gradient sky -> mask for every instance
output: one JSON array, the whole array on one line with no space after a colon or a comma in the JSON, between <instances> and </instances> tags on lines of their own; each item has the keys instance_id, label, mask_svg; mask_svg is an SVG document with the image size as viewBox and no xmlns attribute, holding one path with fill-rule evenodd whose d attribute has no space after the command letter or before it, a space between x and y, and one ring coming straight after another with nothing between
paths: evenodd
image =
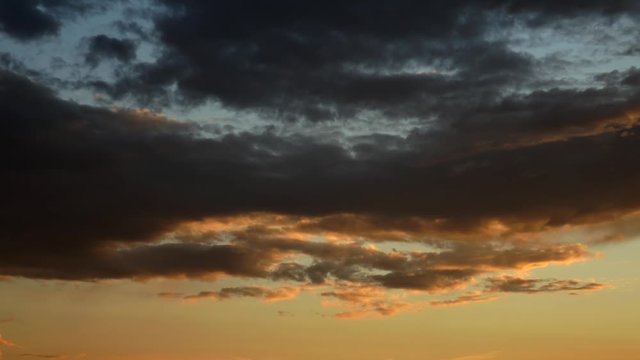
<instances>
[{"instance_id":1,"label":"gradient sky","mask_svg":"<svg viewBox=\"0 0 640 360\"><path fill-rule=\"evenodd\" d=\"M640 359L640 241L640 7L639 1L478 0L460 1L412 1L162 0L128 1L0 0L0 135L2 202L0 209L0 359L185 360L335 360Z\"/></svg>"}]
</instances>

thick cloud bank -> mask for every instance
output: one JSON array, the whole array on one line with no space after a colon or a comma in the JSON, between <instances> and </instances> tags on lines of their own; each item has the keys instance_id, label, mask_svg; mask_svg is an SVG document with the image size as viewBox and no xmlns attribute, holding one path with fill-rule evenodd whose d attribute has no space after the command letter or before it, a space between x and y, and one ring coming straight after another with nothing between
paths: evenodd
<instances>
[{"instance_id":1,"label":"thick cloud bank","mask_svg":"<svg viewBox=\"0 0 640 360\"><path fill-rule=\"evenodd\" d=\"M291 1L161 1L149 2L154 9L141 23L116 21L112 32L81 36L76 59L57 59L49 70L33 70L18 50L3 51L0 66L0 141L3 205L0 209L0 277L93 281L120 279L176 278L214 280L222 276L235 277L239 285L207 289L195 294L163 293L159 296L188 302L253 297L269 302L290 299L305 291L317 292L326 304L342 307L339 318L392 314L403 310L491 301L505 293L586 292L607 287L594 280L534 278L525 273L531 269L588 260L598 255L589 245L619 242L638 233L637 214L640 209L639 70L629 65L640 37L616 41L582 37L584 44L600 50L601 61L587 61L568 50L550 53L538 36L546 32L579 38L576 26L604 26L612 32L634 25L639 10L636 1L352 1L303 3ZM0 32L23 46L60 34L68 20L110 9L86 0L73 6L56 1L0 1ZM166 115L184 106L234 114L236 127ZM561 234L586 229L594 236L567 241ZM451 296L445 300L413 299L414 294ZM124 2L130 14L147 11ZM68 98L69 91L81 91L77 102Z\"/></svg>"}]
</instances>

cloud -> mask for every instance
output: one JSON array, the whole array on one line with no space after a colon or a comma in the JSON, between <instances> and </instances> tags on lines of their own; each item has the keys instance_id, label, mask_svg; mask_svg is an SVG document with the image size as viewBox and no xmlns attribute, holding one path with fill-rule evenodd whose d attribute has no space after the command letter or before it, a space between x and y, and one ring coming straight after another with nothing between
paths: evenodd
<instances>
[{"instance_id":1,"label":"cloud","mask_svg":"<svg viewBox=\"0 0 640 360\"><path fill-rule=\"evenodd\" d=\"M414 272L393 272L383 275L375 275L374 278L384 286L389 288L404 289L412 289L429 291L433 292L460 288L469 281L473 275L478 273L472 269L456 269L450 270L428 269Z\"/></svg>"},{"instance_id":2,"label":"cloud","mask_svg":"<svg viewBox=\"0 0 640 360\"><path fill-rule=\"evenodd\" d=\"M69 356L65 355L59 355L43 354L39 354L25 353L18 356L23 357L30 357L34 358L51 359L60 360L65 359L69 359Z\"/></svg>"},{"instance_id":3,"label":"cloud","mask_svg":"<svg viewBox=\"0 0 640 360\"><path fill-rule=\"evenodd\" d=\"M126 63L130 62L136 58L136 46L134 42L130 40L113 38L102 34L91 37L88 40L88 50L85 56L85 62L95 67L102 61L111 59Z\"/></svg>"},{"instance_id":4,"label":"cloud","mask_svg":"<svg viewBox=\"0 0 640 360\"><path fill-rule=\"evenodd\" d=\"M0 4L0 24L2 31L19 39L30 39L57 33L59 27L59 23L54 17L38 8L39 1L26 0L28 1L15 0L17 1L2 1Z\"/></svg>"},{"instance_id":5,"label":"cloud","mask_svg":"<svg viewBox=\"0 0 640 360\"><path fill-rule=\"evenodd\" d=\"M139 23L119 23L119 30L138 35L131 40L106 33L88 38L84 71L108 60L115 68L109 79L99 72L85 78L45 82L10 54L2 57L3 66L22 74L1 70L0 76L0 149L6 158L0 171L7 193L0 215L0 276L89 281L164 278L214 280L225 275L235 280L269 282L269 286L232 286L190 294L163 292L161 298L190 300L250 297L270 301L289 299L310 287L322 287L322 300L340 309L336 317L386 316L416 308L410 300L441 306L493 300L496 292L538 292L594 290L605 285L574 280L547 280L509 277L504 274L592 259L595 255L585 244L612 243L635 233L633 214L640 210L640 195L636 190L640 172L634 161L639 157L640 95L636 68L618 70L581 80L561 77L552 60L502 34L516 27L532 35L590 21L616 21L639 10L632 2L487 1L449 2L346 2L328 5L280 1L275 4L157 0L165 6L148 16L155 34L144 37ZM18 39L35 39L58 33L65 17L48 9L77 14L85 10L33 1L1 3L24 20L19 26L0 16L1 30ZM188 105L213 103L232 116L237 128L174 119L155 110L177 113L170 99ZM55 91L84 91L90 88L134 108L104 108L62 99ZM599 233L565 242L553 236L597 227ZM437 302L428 297L456 291L464 295ZM630 225L616 230L607 226L627 217ZM146 56L135 57L138 44Z\"/></svg>"},{"instance_id":6,"label":"cloud","mask_svg":"<svg viewBox=\"0 0 640 360\"><path fill-rule=\"evenodd\" d=\"M11 347L17 346L14 343L4 338L0 335L0 346Z\"/></svg>"},{"instance_id":7,"label":"cloud","mask_svg":"<svg viewBox=\"0 0 640 360\"><path fill-rule=\"evenodd\" d=\"M430 303L431 306L437 306L435 307L444 306L450 306L461 305L479 302L484 302L493 301L498 299L498 297L486 294L477 290L476 292L472 292L461 295L453 299L448 300L432 301Z\"/></svg>"},{"instance_id":8,"label":"cloud","mask_svg":"<svg viewBox=\"0 0 640 360\"><path fill-rule=\"evenodd\" d=\"M88 355L84 353L73 355L40 354L36 353L23 353L18 355L21 357L30 358L52 359L56 360L79 359L84 358Z\"/></svg>"},{"instance_id":9,"label":"cloud","mask_svg":"<svg viewBox=\"0 0 640 360\"><path fill-rule=\"evenodd\" d=\"M77 359L82 358L87 355L83 353L72 356L68 355L41 354L35 353L22 353L17 356L22 357L30 357L48 359L54 359L58 360L69 359ZM0 334L0 359L3 359L2 347L15 347L19 348L21 347L12 342L4 338Z\"/></svg>"},{"instance_id":10,"label":"cloud","mask_svg":"<svg viewBox=\"0 0 640 360\"><path fill-rule=\"evenodd\" d=\"M213 99L232 109L255 111L261 115L286 120L332 121L336 119L352 121L365 112L376 112L383 118L396 120L408 117L423 119L441 117L443 130L454 130L461 126L461 134L469 133L464 128L487 124L481 119L467 121L471 109L483 112L482 116L490 116L489 108L494 107L497 116L506 116L501 124L514 130L545 130L534 125L541 123L527 118L529 108L516 109L507 117L510 105L528 98L515 93L512 102L506 94L513 94L515 89L530 89L558 81L554 75L545 78L547 64L524 51L515 51L507 38L496 38L497 29L516 28L533 31L541 27L565 21L593 22L594 18L612 21L628 14L637 14L638 6L629 1L606 5L596 1L558 5L550 1L509 1L423 2L406 0L383 3L351 2L302 6L292 1L283 1L267 6L258 1L245 1L241 6L229 1L214 2L161 0L168 10L158 12L153 19L163 52L155 61L135 64L112 82L102 81L92 84L117 99L129 96L144 102L165 101L175 89L179 100L191 104ZM549 93L563 96L569 102L576 91L555 89ZM550 112L562 113L562 109L547 106L539 110L543 116ZM602 104L583 103L585 109L593 105L603 111ZM529 127L521 125L520 119L532 121ZM455 126L448 126L453 117L457 118ZM581 111L568 107L568 113ZM561 125L549 121L546 126ZM361 20L355 23L350 20L356 17ZM404 19L401 25L394 19Z\"/></svg>"},{"instance_id":11,"label":"cloud","mask_svg":"<svg viewBox=\"0 0 640 360\"><path fill-rule=\"evenodd\" d=\"M130 112L118 112L79 106L56 99L45 89L7 73L2 77L6 92L3 110L9 121L2 125L7 140L3 146L4 152L22 154L9 159L16 193L10 200L15 207L7 232L21 232L28 205L41 201L52 193L75 194L50 204L65 209L62 221L46 223L45 208L31 214L42 222L42 235L77 238L131 240L154 238L182 223L204 217L256 211L305 215L326 215L345 213L383 215L388 219L415 216L459 231L490 220L503 225L511 232L533 225L540 229L568 224L580 224L596 218L606 218L637 208L640 201L628 191L638 172L625 159L635 153L637 137L609 134L542 144L524 149L492 152L442 164L420 165L418 150L392 151L382 148L354 157L338 144L322 143L307 138L281 137L268 133L227 135L217 139L200 138L198 126ZM43 187L35 191L19 180L34 172L41 173ZM68 165L62 170L68 182L56 183L51 167L63 159ZM31 127L46 129L51 136L41 139L36 146L29 146L35 139ZM601 173L599 165L606 163L616 169L615 173ZM85 210L91 203L100 205L98 215ZM121 212L118 203L132 203L136 206ZM110 175L116 171L126 179L126 184ZM108 193L92 191L97 188L109 188ZM595 195L580 198L586 191ZM75 223L73 231L63 228ZM129 190L136 188L133 200ZM40 234L30 233L32 239Z\"/></svg>"},{"instance_id":12,"label":"cloud","mask_svg":"<svg viewBox=\"0 0 640 360\"><path fill-rule=\"evenodd\" d=\"M600 290L608 287L604 284L595 282L585 282L577 280L534 279L509 276L501 276L503 277L492 278L488 279L488 283L487 290L493 292L505 292L526 293L531 294L547 292L572 291L570 292Z\"/></svg>"},{"instance_id":13,"label":"cloud","mask_svg":"<svg viewBox=\"0 0 640 360\"><path fill-rule=\"evenodd\" d=\"M405 301L399 295L390 295L385 292L383 288L364 285L351 284L347 282L341 282L336 284L334 290L320 293L322 297L336 299L339 303L324 302L325 306L338 308L342 310L333 316L337 319L358 319L366 317L372 317L389 316L394 315L402 311L410 310L412 308L411 304Z\"/></svg>"},{"instance_id":14,"label":"cloud","mask_svg":"<svg viewBox=\"0 0 640 360\"><path fill-rule=\"evenodd\" d=\"M2 335L0 335L0 360L4 358L3 357L2 347L14 347L17 345L12 342L2 337Z\"/></svg>"},{"instance_id":15,"label":"cloud","mask_svg":"<svg viewBox=\"0 0 640 360\"><path fill-rule=\"evenodd\" d=\"M49 262L36 262L27 258L23 263L12 262L2 266L4 272L21 276L46 279L85 280L114 279L131 278L140 280L157 277L173 278L186 277L205 279L212 278L217 274L226 274L239 276L258 277L267 275L266 269L273 261L268 254L260 253L244 247L224 245L215 246L207 246L191 244L168 244L166 245L151 245L138 247L128 250L106 249L101 253L86 253L74 261L71 254L53 255L49 258ZM76 266L83 271L74 274L68 266ZM60 259L67 259L69 265L56 264Z\"/></svg>"},{"instance_id":16,"label":"cloud","mask_svg":"<svg viewBox=\"0 0 640 360\"><path fill-rule=\"evenodd\" d=\"M296 288L286 287L273 289L255 286L249 286L245 287L227 287L217 291L204 291L197 294L183 296L183 299L187 301L195 301L204 299L218 301L232 298L241 297L260 298L267 302L273 302L294 299L300 292L300 288Z\"/></svg>"},{"instance_id":17,"label":"cloud","mask_svg":"<svg viewBox=\"0 0 640 360\"><path fill-rule=\"evenodd\" d=\"M337 318L358 318L376 314L386 316L415 308L397 298L389 299L386 294L394 289L409 290L427 294L440 294L468 287L474 283L476 277L489 273L513 270L525 270L557 263L567 263L586 259L591 256L582 245L558 245L515 247L504 249L480 245L466 245L461 248L441 249L434 251L382 251L366 244L350 243L328 243L300 240L271 239L264 235L250 240L231 241L238 246L253 246L255 251L264 254L270 253L275 260L263 269L263 274L252 276L292 284L286 287L273 289L253 286L224 288L218 291L205 291L190 295L172 292L158 293L159 297L171 299L197 300L202 299L223 300L235 297L252 297L275 301L294 297L302 290L319 286L335 288L321 292L321 296L339 300L342 304L337 306L348 310L338 314ZM472 293L453 300L430 303L435 306L493 300L496 296ZM310 261L295 262L296 258L302 260L305 255ZM234 239L226 234L228 240Z\"/></svg>"},{"instance_id":18,"label":"cloud","mask_svg":"<svg viewBox=\"0 0 640 360\"><path fill-rule=\"evenodd\" d=\"M183 293L175 292L161 292L157 294L158 297L166 299L174 299L183 297L184 295Z\"/></svg>"},{"instance_id":19,"label":"cloud","mask_svg":"<svg viewBox=\"0 0 640 360\"><path fill-rule=\"evenodd\" d=\"M12 323L17 319L13 316L9 316L1 318L0 319L0 324Z\"/></svg>"},{"instance_id":20,"label":"cloud","mask_svg":"<svg viewBox=\"0 0 640 360\"><path fill-rule=\"evenodd\" d=\"M633 212L633 213L622 215L616 219L611 221L596 223L584 227L582 231L584 233L588 243L595 245L609 245L632 240L636 238L640 235L640 223L638 213Z\"/></svg>"},{"instance_id":21,"label":"cloud","mask_svg":"<svg viewBox=\"0 0 640 360\"><path fill-rule=\"evenodd\" d=\"M1 73L3 118L1 151L9 156L2 174L13 191L5 199L11 211L2 214L0 275L32 278L78 280L172 278L213 279L221 275L295 283L294 287L345 282L357 288L399 289L438 293L465 288L477 277L496 272L522 270L589 259L593 256L585 245L536 241L520 242L517 235L597 221L637 208L640 201L628 192L638 169L625 160L637 151L635 136L597 135L515 149L503 149L466 158L462 172L460 162L420 165L416 157L421 147L406 150L366 149L353 155L342 145L304 137L245 133L214 136L197 124L177 121L149 111L113 110L79 105L56 98L51 91L11 72ZM268 300L290 296L295 291L276 293L249 287L207 292L190 296L216 298L251 296ZM369 313L392 314L404 306L401 302L372 302L340 316L351 317ZM380 250L371 241L382 243L391 240L412 244L413 248L402 250ZM604 162L617 169L613 174L599 171ZM595 196L582 197L586 190Z\"/></svg>"},{"instance_id":22,"label":"cloud","mask_svg":"<svg viewBox=\"0 0 640 360\"><path fill-rule=\"evenodd\" d=\"M283 317L294 317L295 315L294 313L286 311L280 310L278 311L277 312L278 316Z\"/></svg>"},{"instance_id":23,"label":"cloud","mask_svg":"<svg viewBox=\"0 0 640 360\"><path fill-rule=\"evenodd\" d=\"M467 169L463 177L451 169L458 164L392 168L412 160L413 152L401 152L388 159L353 158L339 145L267 134L226 135L220 138L201 137L198 125L178 122L150 112L116 111L82 106L56 99L49 90L7 71L0 77L4 91L2 110L9 120L3 123L2 151L9 156L3 174L14 190L6 200L12 211L3 214L5 223L0 238L6 249L0 272L6 276L78 280L163 277L206 278L217 274L321 282L329 275L337 279L375 282L391 288L438 289L462 285L477 273L502 269L523 269L590 258L587 247L576 244L510 244L509 234L540 231L569 224L577 225L635 209L640 202L628 191L638 170L625 161L637 149L635 136L620 137L607 135L485 155L477 161L488 165ZM258 209L270 214L236 230L205 231L199 241L179 238L180 227L204 218L220 218L235 224L234 213L250 219ZM431 243L445 251L385 253L356 244L372 234L380 240L397 239L392 233L404 234L404 240ZM344 237L348 244L333 244L314 241L296 241L292 236L310 240L324 234ZM316 262L304 267L281 259L296 253L311 257ZM504 233L506 244L468 244L464 239L493 238ZM276 216L290 225L287 233L264 225ZM600 173L601 162L616 167L616 173ZM362 271L377 268L388 273L371 276ZM595 143L608 145L595 153L592 149ZM175 242L157 242L175 235ZM449 234L460 242L446 243ZM29 181L38 174L38 187ZM581 197L587 190L595 196ZM553 172L553 181L543 174ZM441 236L443 243L430 241ZM58 251L63 243L68 250ZM523 167L522 158L530 158Z\"/></svg>"},{"instance_id":24,"label":"cloud","mask_svg":"<svg viewBox=\"0 0 640 360\"><path fill-rule=\"evenodd\" d=\"M83 13L96 6L89 1L80 0L72 2L56 1L30 0L3 0L0 4L0 31L4 32L8 35L18 40L23 41L35 40L46 36L57 35L64 20L71 16Z\"/></svg>"}]
</instances>

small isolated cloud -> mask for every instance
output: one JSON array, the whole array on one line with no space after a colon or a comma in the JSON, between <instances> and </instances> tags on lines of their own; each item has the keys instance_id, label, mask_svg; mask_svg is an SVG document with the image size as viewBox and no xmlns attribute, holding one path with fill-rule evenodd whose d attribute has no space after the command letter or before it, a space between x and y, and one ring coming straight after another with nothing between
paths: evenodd
<instances>
[{"instance_id":1,"label":"small isolated cloud","mask_svg":"<svg viewBox=\"0 0 640 360\"><path fill-rule=\"evenodd\" d=\"M2 335L0 335L0 346L11 347L17 346L14 343L2 337Z\"/></svg>"},{"instance_id":2,"label":"small isolated cloud","mask_svg":"<svg viewBox=\"0 0 640 360\"><path fill-rule=\"evenodd\" d=\"M295 316L292 312L280 310L281 311L277 311L278 316L283 317L293 317Z\"/></svg>"},{"instance_id":3,"label":"small isolated cloud","mask_svg":"<svg viewBox=\"0 0 640 360\"><path fill-rule=\"evenodd\" d=\"M498 299L498 296L489 295L482 292L478 291L476 292L472 292L461 295L453 299L446 300L432 301L430 303L431 306L439 307L440 306L451 306L467 304L479 302L485 302L492 301Z\"/></svg>"},{"instance_id":4,"label":"small isolated cloud","mask_svg":"<svg viewBox=\"0 0 640 360\"><path fill-rule=\"evenodd\" d=\"M183 297L184 301L211 300L218 301L240 297L258 298L268 302L273 302L293 299L301 292L301 288L284 287L273 289L264 287L252 286L247 286L245 287L226 287L216 291L203 291L197 294L189 295Z\"/></svg>"},{"instance_id":5,"label":"small isolated cloud","mask_svg":"<svg viewBox=\"0 0 640 360\"><path fill-rule=\"evenodd\" d=\"M60 360L64 360L81 359L86 357L88 355L85 353L80 353L75 355L57 354L51 354L29 353L23 353L18 356L25 358L36 358L45 359Z\"/></svg>"},{"instance_id":6,"label":"small isolated cloud","mask_svg":"<svg viewBox=\"0 0 640 360\"><path fill-rule=\"evenodd\" d=\"M595 282L586 282L572 279L568 280L543 279L524 278L511 276L502 276L488 279L487 290L493 292L502 292L525 293L531 294L549 292L555 292L568 291L572 292L581 291L592 291L604 289L608 285Z\"/></svg>"},{"instance_id":7,"label":"small isolated cloud","mask_svg":"<svg viewBox=\"0 0 640 360\"><path fill-rule=\"evenodd\" d=\"M16 345L16 344L2 337L2 335L0 335L0 360L3 359L3 355L2 350L3 347L15 347Z\"/></svg>"},{"instance_id":8,"label":"small isolated cloud","mask_svg":"<svg viewBox=\"0 0 640 360\"><path fill-rule=\"evenodd\" d=\"M66 355L61 355L43 354L25 353L18 356L23 357L27 357L36 358L47 359L60 360L69 359L70 357Z\"/></svg>"},{"instance_id":9,"label":"small isolated cloud","mask_svg":"<svg viewBox=\"0 0 640 360\"><path fill-rule=\"evenodd\" d=\"M80 359L86 357L86 353L80 353L75 355L57 354L28 353L22 353L17 355L22 358L38 358L42 359L63 360ZM4 338L0 334L0 360L3 360L2 347L11 347L22 348L14 343Z\"/></svg>"},{"instance_id":10,"label":"small isolated cloud","mask_svg":"<svg viewBox=\"0 0 640 360\"><path fill-rule=\"evenodd\" d=\"M175 292L161 292L156 295L159 297L165 299L172 299L181 298L185 295L183 293Z\"/></svg>"}]
</instances>

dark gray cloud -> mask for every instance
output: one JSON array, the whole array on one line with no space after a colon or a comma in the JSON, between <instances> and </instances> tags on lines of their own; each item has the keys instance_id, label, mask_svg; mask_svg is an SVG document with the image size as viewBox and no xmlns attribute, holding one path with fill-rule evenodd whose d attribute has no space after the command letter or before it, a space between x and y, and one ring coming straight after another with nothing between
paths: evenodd
<instances>
[{"instance_id":1,"label":"dark gray cloud","mask_svg":"<svg viewBox=\"0 0 640 360\"><path fill-rule=\"evenodd\" d=\"M85 61L90 65L95 66L104 60L111 60L111 59L126 63L130 62L136 58L136 46L134 42L130 40L113 38L102 34L91 37L88 40L88 50L85 57Z\"/></svg>"},{"instance_id":2,"label":"dark gray cloud","mask_svg":"<svg viewBox=\"0 0 640 360\"><path fill-rule=\"evenodd\" d=\"M587 223L639 208L640 197L634 189L639 175L633 160L639 153L635 128L626 129L625 137L614 132L544 143L521 148L496 150L458 160L431 165L421 163L420 148L397 151L369 148L366 156L354 155L338 144L323 143L304 137L279 137L272 133L227 135L217 138L204 137L198 125L173 121L148 113L109 110L83 106L59 100L49 90L5 71L0 79L3 95L0 101L3 117L0 151L7 157L3 167L3 187L12 190L6 194L0 236L3 249L2 274L46 278L112 278L162 276L200 276L213 272L264 277L273 255L289 252L307 254L318 261L309 267L281 264L271 277L323 282L326 277L377 282L390 287L415 287L427 289L445 282L463 281L480 269L516 268L528 264L585 257L586 249L578 247L496 249L490 246L456 247L452 251L428 256L392 257L377 252L369 253L357 246L340 247L279 239L257 228L237 233L234 245L142 244L162 239L182 223L210 217L257 212L267 212L313 217L349 213L377 218L377 228L416 231L429 230L403 218L408 217L438 224L432 231L435 236L442 230L487 236L480 230L489 218L503 220L503 226L514 226L513 231L538 231L562 225ZM461 267L450 273L415 264L423 263ZM388 274L375 277L361 274L362 268L387 270ZM358 229L342 233L358 234Z\"/></svg>"},{"instance_id":3,"label":"dark gray cloud","mask_svg":"<svg viewBox=\"0 0 640 360\"><path fill-rule=\"evenodd\" d=\"M318 9L303 10L303 14L290 14L298 20L282 19L284 24L250 30L246 33L229 22L246 24L247 20L233 20L235 16L245 16L244 13L235 15L232 9L218 9L204 3L188 9L184 17L179 16L162 18L155 23L166 52L157 62L137 65L124 72L114 84L99 84L101 89L115 98L132 96L145 103L162 100L168 87L176 83L182 101L199 102L208 99L220 100L225 105L236 109L250 109L284 119L332 120L332 119L346 119L361 111L374 110L392 117L423 116L434 112L434 97L444 91L451 93L453 100L464 98L468 92L480 90L496 93L501 85L524 82L532 72L533 60L525 54L517 53L505 47L503 43L491 43L475 38L458 43L443 44L428 40L436 35L446 35L454 30L437 28L438 21L452 21L451 27L459 21L454 14L455 10L444 7L444 11L451 12L451 19L440 15L438 21L432 18L415 18L415 23L403 31L397 25L385 29L397 29L398 32L383 29L380 23L389 17L377 13L362 18L370 18L362 31L342 22L347 20L337 20L345 29L331 28L331 19L316 18ZM433 67L440 72L456 72L455 76L434 73L415 73L407 68L412 66ZM245 36L227 35L224 29L208 28L214 22L219 26L230 26L229 32L237 31ZM347 12L344 16L361 10L340 5L335 9ZM225 19L211 21L207 18L230 10ZM406 4L397 8L401 12L411 11ZM369 5L359 4L366 9Z\"/></svg>"},{"instance_id":4,"label":"dark gray cloud","mask_svg":"<svg viewBox=\"0 0 640 360\"><path fill-rule=\"evenodd\" d=\"M544 64L528 53L514 50L502 39L489 36L490 32L520 21L535 27L561 19L589 19L596 17L614 18L637 12L638 5L631 1L620 1L604 4L598 1L564 3L560 5L550 1L469 1L465 2L404 0L391 2L367 1L326 2L303 6L293 1L277 1L266 4L258 1L222 2L160 0L169 9L154 18L156 34L165 52L154 62L139 64L120 74L114 83L100 82L92 85L116 98L131 96L144 103L165 102L168 89L177 84L179 99L188 103L214 99L231 108L258 111L265 115L286 119L330 120L349 119L362 111L377 111L389 118L417 117L427 119L460 107L471 108L489 101L496 101L515 89L530 87L543 80Z\"/></svg>"},{"instance_id":5,"label":"dark gray cloud","mask_svg":"<svg viewBox=\"0 0 640 360\"><path fill-rule=\"evenodd\" d=\"M214 278L216 274L224 274L248 277L267 277L267 266L274 263L273 253L255 251L244 247L223 245L217 246L202 246L190 244L168 244L166 245L143 246L132 249L98 249L70 250L57 253L52 248L13 252L16 256L11 260L8 255L2 257L1 271L4 275L46 279L81 280L90 281L104 279L142 279L162 277ZM87 247L87 243L77 245ZM51 248L59 245L51 244Z\"/></svg>"},{"instance_id":6,"label":"dark gray cloud","mask_svg":"<svg viewBox=\"0 0 640 360\"><path fill-rule=\"evenodd\" d=\"M58 34L62 21L71 16L85 12L99 4L93 4L88 0L69 1L55 0L2 0L0 3L0 31L4 32L8 35L19 40L33 40L46 36Z\"/></svg>"},{"instance_id":7,"label":"dark gray cloud","mask_svg":"<svg viewBox=\"0 0 640 360\"><path fill-rule=\"evenodd\" d=\"M56 34L60 25L57 19L38 8L40 1L30 0L4 0L0 2L0 24L1 30L10 35L22 40L27 40L47 35Z\"/></svg>"},{"instance_id":8,"label":"dark gray cloud","mask_svg":"<svg viewBox=\"0 0 640 360\"><path fill-rule=\"evenodd\" d=\"M149 41L151 40L151 35L148 30L142 27L141 25L134 21L116 20L113 24L114 28L118 30L121 33L127 35L132 35L142 40Z\"/></svg>"},{"instance_id":9,"label":"dark gray cloud","mask_svg":"<svg viewBox=\"0 0 640 360\"><path fill-rule=\"evenodd\" d=\"M555 17L564 16L578 16L586 14L611 15L638 11L639 5L634 0L617 0L605 2L594 0L581 1L579 0L574 0L559 2L552 1L518 0L494 1L489 1L499 6L504 6L510 13L533 13L539 16Z\"/></svg>"}]
</instances>

